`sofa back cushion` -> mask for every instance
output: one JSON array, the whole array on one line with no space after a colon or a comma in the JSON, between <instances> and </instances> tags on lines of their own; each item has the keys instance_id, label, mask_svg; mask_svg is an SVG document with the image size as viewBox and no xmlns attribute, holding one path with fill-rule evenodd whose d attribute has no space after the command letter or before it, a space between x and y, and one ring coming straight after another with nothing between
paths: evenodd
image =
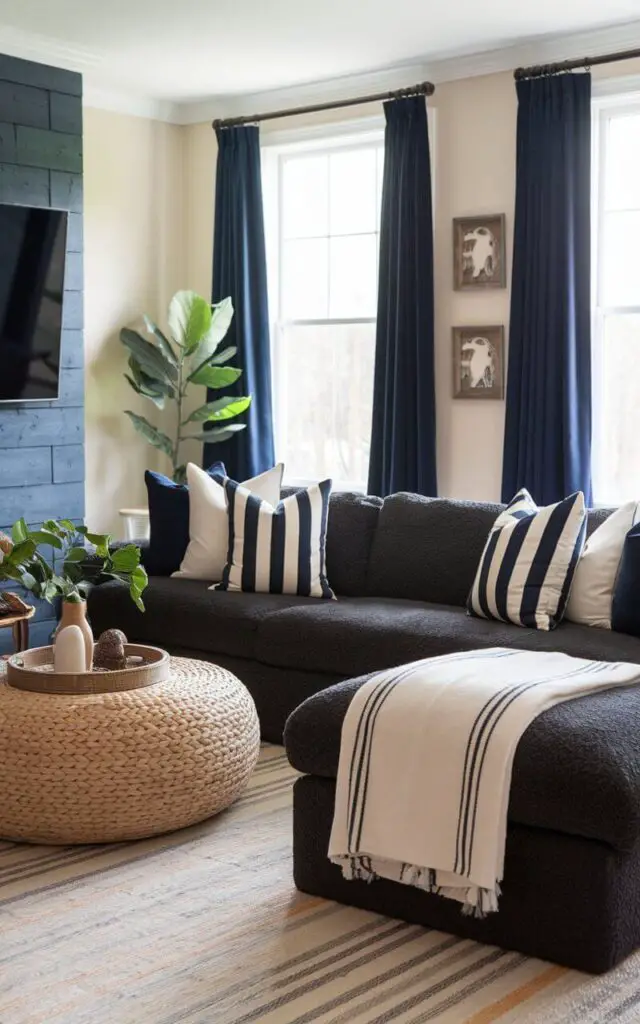
<instances>
[{"instance_id":1,"label":"sofa back cushion","mask_svg":"<svg viewBox=\"0 0 640 1024\"><path fill-rule=\"evenodd\" d=\"M427 497L406 493L398 493L385 499L372 549L368 581L369 595L412 599L451 605L465 605L489 531L503 507L499 504L479 503Z\"/></svg>"},{"instance_id":2,"label":"sofa back cushion","mask_svg":"<svg viewBox=\"0 0 640 1024\"><path fill-rule=\"evenodd\" d=\"M383 502L381 498L349 492L334 492L330 498L326 551L327 576L337 596L366 596L368 573L371 551Z\"/></svg>"},{"instance_id":3,"label":"sofa back cushion","mask_svg":"<svg viewBox=\"0 0 640 1024\"><path fill-rule=\"evenodd\" d=\"M384 500L371 552L367 588L370 596L396 597L450 605L465 606L488 535L497 517L506 506L500 504L427 497L406 493L397 493ZM610 509L589 510L587 532L591 532L611 513Z\"/></svg>"}]
</instances>

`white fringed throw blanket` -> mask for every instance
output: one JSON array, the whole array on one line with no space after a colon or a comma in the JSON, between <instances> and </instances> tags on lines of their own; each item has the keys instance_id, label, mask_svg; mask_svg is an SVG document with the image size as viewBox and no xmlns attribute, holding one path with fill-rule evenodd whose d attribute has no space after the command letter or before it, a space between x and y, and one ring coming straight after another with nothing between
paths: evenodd
<instances>
[{"instance_id":1,"label":"white fringed throw blanket","mask_svg":"<svg viewBox=\"0 0 640 1024\"><path fill-rule=\"evenodd\" d=\"M555 704L600 690L640 682L640 665L596 662L551 652L533 652L496 648L427 659L379 673L357 691L343 723L334 817L329 849L329 859L341 866L345 878L371 880L379 876L415 886L462 902L463 912L481 914L497 910L503 872L509 792L514 753L521 736L535 717Z\"/></svg>"}]
</instances>

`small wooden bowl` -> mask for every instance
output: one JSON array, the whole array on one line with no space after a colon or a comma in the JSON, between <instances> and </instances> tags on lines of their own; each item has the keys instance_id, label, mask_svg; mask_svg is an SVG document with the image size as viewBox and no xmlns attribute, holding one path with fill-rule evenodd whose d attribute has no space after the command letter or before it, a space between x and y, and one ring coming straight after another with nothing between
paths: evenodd
<instances>
[{"instance_id":1,"label":"small wooden bowl","mask_svg":"<svg viewBox=\"0 0 640 1024\"><path fill-rule=\"evenodd\" d=\"M93 694L133 690L166 681L169 677L170 667L170 658L167 652L155 647L133 644L125 644L125 655L141 660L123 669L113 670L103 670L79 673L57 673L53 672L53 646L36 648L11 656L7 663L6 675L8 684L14 688L27 691L54 694Z\"/></svg>"}]
</instances>

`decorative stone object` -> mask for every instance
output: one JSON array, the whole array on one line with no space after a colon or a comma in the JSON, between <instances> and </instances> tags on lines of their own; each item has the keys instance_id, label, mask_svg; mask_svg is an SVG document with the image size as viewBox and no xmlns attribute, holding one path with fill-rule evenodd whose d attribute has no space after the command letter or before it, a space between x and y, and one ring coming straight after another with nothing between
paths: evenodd
<instances>
[{"instance_id":1,"label":"decorative stone object","mask_svg":"<svg viewBox=\"0 0 640 1024\"><path fill-rule=\"evenodd\" d=\"M126 668L127 662L124 645L128 642L124 632L117 629L108 629L101 634L94 649L93 667L111 670Z\"/></svg>"},{"instance_id":2,"label":"decorative stone object","mask_svg":"<svg viewBox=\"0 0 640 1024\"><path fill-rule=\"evenodd\" d=\"M85 671L86 657L85 641L81 628L76 625L70 625L63 628L57 633L54 649L54 672L59 673L77 673Z\"/></svg>"}]
</instances>

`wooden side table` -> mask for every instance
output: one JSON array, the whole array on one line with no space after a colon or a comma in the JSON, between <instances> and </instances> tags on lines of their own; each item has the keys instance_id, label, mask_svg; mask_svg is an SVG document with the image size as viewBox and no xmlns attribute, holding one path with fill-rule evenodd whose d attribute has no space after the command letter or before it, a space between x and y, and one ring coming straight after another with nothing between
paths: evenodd
<instances>
[{"instance_id":1,"label":"wooden side table","mask_svg":"<svg viewBox=\"0 0 640 1024\"><path fill-rule=\"evenodd\" d=\"M26 650L29 645L29 621L35 613L35 607L29 607L28 610L11 615L0 617L0 629L7 628L12 628L15 651L20 652Z\"/></svg>"}]
</instances>

